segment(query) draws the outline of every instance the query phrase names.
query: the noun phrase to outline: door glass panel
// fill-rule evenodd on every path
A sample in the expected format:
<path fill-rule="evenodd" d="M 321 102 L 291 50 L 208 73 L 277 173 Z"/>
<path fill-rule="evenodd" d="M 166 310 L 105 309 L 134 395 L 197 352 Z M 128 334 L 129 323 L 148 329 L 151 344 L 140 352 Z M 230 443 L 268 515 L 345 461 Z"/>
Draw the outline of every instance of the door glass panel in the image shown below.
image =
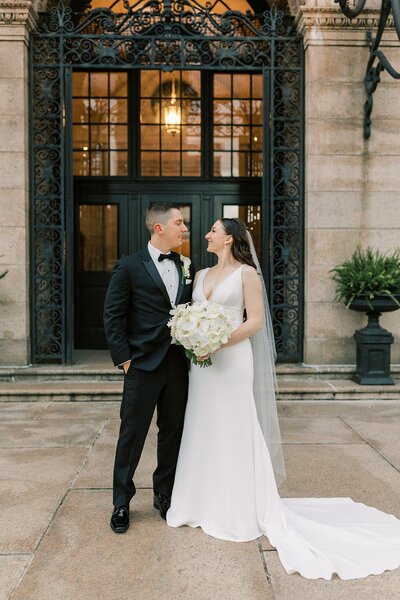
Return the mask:
<path fill-rule="evenodd" d="M 214 154 L 213 159 L 214 177 L 260 177 L 262 173 L 261 137 L 262 109 L 262 74 L 248 74 L 214 74 L 214 115 L 213 144 Z"/>
<path fill-rule="evenodd" d="M 200 163 L 198 156 L 201 150 L 201 84 L 199 71 L 176 71 L 166 72 L 141 70 L 140 97 L 141 114 L 140 119 L 140 129 L 141 159 L 140 172 L 141 176 L 201 176 Z"/>
<path fill-rule="evenodd" d="M 223 218 L 239 218 L 245 222 L 250 233 L 251 234 L 256 251 L 260 264 L 261 264 L 262 251 L 261 236 L 261 205 L 243 205 L 225 204 L 223 207 Z"/>
<path fill-rule="evenodd" d="M 128 162 L 127 158 L 128 138 L 128 81 L 126 72 L 92 72 L 90 73 L 73 73 L 73 80 L 72 84 L 73 92 L 72 106 L 73 120 L 73 170 L 75 176 L 128 176 Z"/>
<path fill-rule="evenodd" d="M 118 256 L 118 205 L 113 204 L 103 205 L 89 205 L 81 204 L 79 208 L 79 258 L 80 270 L 86 272 L 112 271 Z"/>

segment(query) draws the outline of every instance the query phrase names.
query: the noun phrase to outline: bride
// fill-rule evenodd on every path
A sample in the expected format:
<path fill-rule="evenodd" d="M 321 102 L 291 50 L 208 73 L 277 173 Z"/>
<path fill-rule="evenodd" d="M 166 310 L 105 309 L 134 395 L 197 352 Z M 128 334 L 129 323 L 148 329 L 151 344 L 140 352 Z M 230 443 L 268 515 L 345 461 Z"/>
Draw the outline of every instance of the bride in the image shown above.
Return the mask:
<path fill-rule="evenodd" d="M 209 251 L 218 257 L 218 265 L 200 271 L 196 277 L 193 294 L 193 301 L 211 301 L 229 308 L 235 319 L 235 328 L 228 342 L 212 356 L 213 365 L 204 369 L 193 365 L 190 372 L 189 394 L 184 429 L 167 523 L 174 528 L 184 525 L 202 528 L 205 533 L 224 540 L 243 542 L 265 535 L 276 549 L 283 566 L 288 573 L 298 572 L 305 577 L 330 579 L 334 572 L 344 579 L 356 579 L 400 566 L 400 519 L 346 498 L 300 498 L 280 499 L 276 486 L 284 476 L 284 470 L 274 394 L 274 366 L 266 295 L 263 302 L 263 282 L 257 271 L 258 262 L 244 223 L 238 219 L 223 219 L 216 222 L 206 236 Z"/>

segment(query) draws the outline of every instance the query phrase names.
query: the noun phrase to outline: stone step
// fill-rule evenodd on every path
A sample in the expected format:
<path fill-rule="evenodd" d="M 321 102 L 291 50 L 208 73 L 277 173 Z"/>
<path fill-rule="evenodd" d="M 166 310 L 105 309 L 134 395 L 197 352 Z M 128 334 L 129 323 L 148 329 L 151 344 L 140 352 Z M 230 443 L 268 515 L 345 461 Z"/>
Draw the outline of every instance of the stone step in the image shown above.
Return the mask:
<path fill-rule="evenodd" d="M 121 381 L 121 371 L 112 366 L 108 367 L 93 365 L 86 366 L 74 365 L 52 365 L 50 366 L 5 367 L 0 367 L 0 385 L 4 382 L 22 382 L 26 381 L 35 382 L 68 382 Z"/>
<path fill-rule="evenodd" d="M 60 381 L 51 381 L 47 382 L 29 381 L 0 383 L 0 402 L 32 401 L 51 402 L 58 401 L 62 402 L 75 401 L 85 402 L 96 401 L 121 401 L 122 381 L 117 382 L 111 381 L 100 381 L 84 382 L 80 381 L 72 382 L 69 380 L 64 382 Z"/>
<path fill-rule="evenodd" d="M 104 360 L 99 363 L 90 364 L 58 365 L 15 367 L 0 367 L 0 386 L 5 382 L 22 382 L 26 381 L 35 382 L 74 382 L 112 381 L 117 382 L 121 380 L 121 372 L 108 361 Z M 293 364 L 277 364 L 276 369 L 279 382 L 309 380 L 346 380 L 351 378 L 355 371 L 355 365 L 315 365 Z M 400 384 L 400 365 L 392 365 L 391 372 L 393 379 Z"/>
<path fill-rule="evenodd" d="M 64 402 L 73 401 L 77 402 L 90 401 L 120 401 L 122 390 L 122 380 L 120 375 L 120 381 L 64 381 L 51 381 L 47 382 L 29 381 L 4 382 L 0 383 L 0 402 L 33 401 Z M 361 386 L 350 380 L 346 379 L 319 380 L 313 379 L 295 379 L 288 381 L 278 381 L 279 390 L 278 397 L 279 401 L 298 400 L 362 400 L 366 401 L 385 400 L 400 400 L 400 384 L 389 386 Z"/>

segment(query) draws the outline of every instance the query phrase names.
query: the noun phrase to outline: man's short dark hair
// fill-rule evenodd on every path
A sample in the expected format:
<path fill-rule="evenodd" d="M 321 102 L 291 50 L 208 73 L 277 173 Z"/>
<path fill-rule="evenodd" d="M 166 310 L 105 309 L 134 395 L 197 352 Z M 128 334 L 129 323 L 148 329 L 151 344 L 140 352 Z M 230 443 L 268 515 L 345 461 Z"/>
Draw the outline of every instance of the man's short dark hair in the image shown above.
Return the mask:
<path fill-rule="evenodd" d="M 159 223 L 165 224 L 169 218 L 169 212 L 173 209 L 180 209 L 177 205 L 171 203 L 163 202 L 158 202 L 150 205 L 146 212 L 146 226 L 152 236 L 154 232 L 154 224 Z"/>

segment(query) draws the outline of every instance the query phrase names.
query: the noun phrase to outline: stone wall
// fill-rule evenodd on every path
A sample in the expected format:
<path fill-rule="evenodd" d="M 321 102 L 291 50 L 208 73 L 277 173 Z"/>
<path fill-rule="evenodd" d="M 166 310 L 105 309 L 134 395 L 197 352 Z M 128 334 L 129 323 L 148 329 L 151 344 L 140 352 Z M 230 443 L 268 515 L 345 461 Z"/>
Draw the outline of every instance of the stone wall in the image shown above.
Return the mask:
<path fill-rule="evenodd" d="M 305 103 L 306 107 L 305 242 L 305 362 L 309 364 L 355 364 L 355 345 L 352 339 L 354 330 L 367 324 L 365 316 L 348 310 L 334 301 L 334 285 L 329 276 L 329 269 L 350 256 L 359 242 L 363 247 L 370 245 L 383 250 L 391 250 L 400 244 L 400 84 L 384 74 L 375 96 L 371 137 L 367 141 L 363 139 L 364 79 L 368 56 L 365 28 L 377 24 L 378 11 L 364 11 L 359 18 L 350 23 L 331 1 L 326 0 L 322 7 L 292 6 L 297 15 L 298 26 L 304 37 L 306 60 Z M 397 340 L 392 351 L 392 362 L 400 363 L 400 319 L 397 312 L 382 317 L 381 324 L 391 330 Z M 386 35 L 387 41 L 381 46 L 400 68 L 399 42 L 393 31 Z"/>
<path fill-rule="evenodd" d="M 0 364 L 21 365 L 29 363 L 29 238 L 29 202 L 28 77 L 28 46 L 30 29 L 35 26 L 35 11 L 32 2 L 23 0 L 8 2 L 0 0 L 0 272 L 8 268 L 7 276 L 0 280 Z"/>
<path fill-rule="evenodd" d="M 355 364 L 355 347 L 352 337 L 354 329 L 365 324 L 365 316 L 344 309 L 343 305 L 334 302 L 334 286 L 329 277 L 329 269 L 351 255 L 357 242 L 386 250 L 400 245 L 400 84 L 384 74 L 375 96 L 371 138 L 365 142 L 362 133 L 363 109 L 365 98 L 363 82 L 368 55 L 366 28 L 376 25 L 378 12 L 374 10 L 367 11 L 350 23 L 342 14 L 332 0 L 313 0 L 310 5 L 288 0 L 304 38 L 306 58 L 306 75 L 305 98 L 306 107 L 305 242 L 305 362 L 309 364 Z M 39 2 L 30 0 L 8 1 L 0 0 L 0 270 L 9 269 L 7 276 L 0 281 L 0 364 L 21 365 L 29 363 L 29 233 L 28 50 L 29 32 L 35 25 Z M 382 324 L 393 332 L 397 341 L 392 352 L 392 362 L 400 364 L 400 313 L 396 312 L 382 317 Z M 400 44 L 394 33 L 389 32 L 382 47 L 400 69 Z"/>

